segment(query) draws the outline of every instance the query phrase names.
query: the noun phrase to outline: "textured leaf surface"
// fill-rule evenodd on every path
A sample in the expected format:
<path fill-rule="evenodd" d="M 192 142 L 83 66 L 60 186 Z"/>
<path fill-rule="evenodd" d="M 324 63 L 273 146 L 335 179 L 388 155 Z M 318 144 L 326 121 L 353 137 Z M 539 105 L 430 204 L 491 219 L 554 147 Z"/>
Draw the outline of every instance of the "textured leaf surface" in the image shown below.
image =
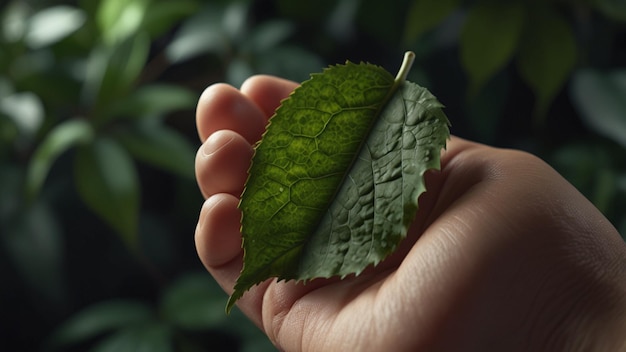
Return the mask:
<path fill-rule="evenodd" d="M 439 155 L 449 135 L 448 121 L 441 109 L 442 105 L 425 89 L 413 83 L 397 80 L 382 68 L 369 64 L 348 64 L 328 68 L 323 74 L 315 74 L 284 101 L 272 119 L 262 140 L 256 149 L 245 190 L 241 199 L 244 266 L 227 307 L 228 311 L 237 299 L 252 286 L 268 278 L 305 281 L 315 278 L 358 274 L 370 264 L 377 264 L 395 249 L 399 241 L 404 238 L 417 209 L 417 198 L 424 190 L 423 175 L 426 170 L 439 168 Z"/>

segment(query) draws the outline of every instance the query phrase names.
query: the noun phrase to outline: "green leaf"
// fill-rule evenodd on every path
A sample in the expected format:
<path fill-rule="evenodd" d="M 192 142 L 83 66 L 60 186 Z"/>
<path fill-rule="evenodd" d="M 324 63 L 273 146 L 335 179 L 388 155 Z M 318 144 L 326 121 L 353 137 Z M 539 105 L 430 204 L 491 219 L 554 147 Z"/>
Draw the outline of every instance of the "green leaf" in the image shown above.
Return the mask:
<path fill-rule="evenodd" d="M 161 313 L 165 320 L 181 328 L 195 330 L 205 330 L 218 327 L 222 325 L 224 321 L 224 315 L 221 301 L 224 297 L 224 293 L 211 277 L 206 273 L 188 275 L 180 279 L 165 291 L 160 307 Z"/>
<path fill-rule="evenodd" d="M 82 199 L 91 209 L 120 234 L 126 245 L 133 249 L 137 246 L 139 206 L 139 182 L 135 167 L 130 157 L 125 150 L 112 140 L 101 138 L 89 145 L 79 148 L 74 163 L 76 186 Z"/>
<path fill-rule="evenodd" d="M 92 140 L 94 136 L 94 132 L 90 124 L 82 119 L 72 119 L 63 122 L 52 129 L 38 147 L 30 161 L 26 181 L 26 191 L 28 198 L 32 198 L 38 194 L 52 165 L 60 155 L 72 147 Z"/>
<path fill-rule="evenodd" d="M 507 1 L 493 0 L 482 0 L 473 6 L 469 12 L 467 20 L 462 31 L 460 40 L 461 62 L 469 77 L 470 83 L 469 90 L 471 96 L 476 95 L 483 86 L 495 73 L 501 69 L 510 61 L 514 54 L 524 26 L 525 10 L 523 2 L 518 0 Z"/>
<path fill-rule="evenodd" d="M 154 319 L 154 315 L 150 308 L 145 304 L 141 302 L 121 300 L 107 301 L 97 303 L 80 311 L 63 323 L 50 337 L 47 343 L 51 350 L 55 350 L 61 347 L 82 342 L 113 330 L 144 323 Z"/>
<path fill-rule="evenodd" d="M 413 2 L 408 11 L 404 35 L 404 42 L 410 44 L 414 42 L 425 32 L 435 27 L 456 9 L 460 6 L 460 0 L 417 0 Z"/>
<path fill-rule="evenodd" d="M 27 30 L 28 21 L 33 8 L 26 3 L 21 1 L 12 1 L 4 5 L 0 14 L 0 36 L 8 43 L 14 43 L 23 39 Z"/>
<path fill-rule="evenodd" d="M 150 5 L 151 0 L 102 0 L 98 9 L 96 20 L 103 37 L 104 41 L 107 45 L 113 45 L 126 40 L 139 32 L 147 10 Z"/>
<path fill-rule="evenodd" d="M 157 116 L 163 116 L 174 111 L 194 108 L 197 101 L 197 94 L 185 88 L 173 85 L 157 84 L 153 84 L 140 87 L 127 97 L 113 103 L 110 108 L 109 114 L 117 116 L 129 116 L 141 118 L 151 118 Z"/>
<path fill-rule="evenodd" d="M 177 22 L 184 18 L 189 16 L 198 10 L 198 2 L 194 0 L 184 0 L 170 1 L 164 0 L 153 6 L 149 6 L 146 11 L 142 27 L 150 33 L 153 38 L 155 38 L 172 29 Z"/>
<path fill-rule="evenodd" d="M 288 37 L 292 35 L 294 31 L 294 27 L 292 23 L 284 20 L 270 20 L 272 21 L 267 21 L 255 27 L 253 32 L 245 39 L 241 46 L 245 50 L 258 55 L 270 51 L 286 40 Z"/>
<path fill-rule="evenodd" d="M 0 112 L 12 120 L 21 134 L 30 138 L 35 136 L 45 119 L 45 109 L 41 97 L 31 92 L 21 92 L 9 94 L 5 96 L 0 96 Z"/>
<path fill-rule="evenodd" d="M 156 322 L 151 322 L 135 326 L 131 326 L 117 332 L 103 341 L 90 351 L 93 352 L 113 352 L 126 351 L 149 352 L 174 352 L 173 338 L 174 332 L 172 328 L 164 323 Z"/>
<path fill-rule="evenodd" d="M 588 125 L 599 133 L 613 140 L 626 148 L 626 70 L 618 70 L 610 72 L 604 72 L 588 69 L 579 71 L 574 75 L 571 88 L 572 101 L 577 107 L 580 112 L 583 119 Z"/>
<path fill-rule="evenodd" d="M 608 17 L 618 21 L 626 22 L 626 3 L 622 0 L 593 0 L 592 2 L 598 10 Z"/>
<path fill-rule="evenodd" d="M 55 43 L 67 37 L 82 27 L 86 20 L 86 15 L 82 10 L 71 6 L 60 5 L 47 8 L 37 13 L 30 18 L 28 31 L 26 32 L 25 41 L 31 49 L 38 49 Z"/>
<path fill-rule="evenodd" d="M 344 276 L 359 273 L 370 264 L 376 265 L 395 249 L 415 216 L 418 196 L 425 190 L 423 175 L 426 170 L 439 168 L 439 155 L 449 135 L 448 120 L 441 110 L 442 106 L 426 89 L 404 80 L 409 70 L 404 64 L 396 81 L 385 69 L 369 64 L 348 64 L 330 67 L 321 74 L 315 74 L 281 104 L 256 150 L 244 192 L 241 198 L 244 267 L 227 306 L 228 311 L 245 290 L 268 278 L 304 281 L 318 277 Z"/>
<path fill-rule="evenodd" d="M 160 125 L 139 124 L 137 128 L 120 133 L 116 135 L 116 139 L 136 158 L 147 163 L 186 178 L 193 179 L 195 175 L 194 168 L 195 153 L 194 148 L 186 138 L 174 130 Z"/>
<path fill-rule="evenodd" d="M 103 113 L 111 110 L 104 109 L 128 93 L 141 73 L 147 60 L 150 48 L 150 37 L 143 32 L 119 44 L 112 47 L 102 45 L 94 47 L 88 60 L 83 96 L 86 105 L 97 106 L 94 112 L 100 119 L 109 119 L 113 117 Z"/>
<path fill-rule="evenodd" d="M 558 12 L 544 4 L 533 7 L 533 11 L 529 11 L 528 20 L 521 41 L 517 64 L 519 71 L 524 80 L 529 84 L 536 96 L 535 117 L 543 117 L 556 94 L 560 91 L 575 65 L 577 60 L 577 49 L 574 37 L 568 24 Z"/>
<path fill-rule="evenodd" d="M 619 192 L 618 185 L 618 176 L 612 164 L 611 155 L 611 150 L 607 148 L 603 148 L 601 144 L 596 141 L 589 142 L 578 142 L 565 145 L 554 151 L 549 161 L 552 166 L 581 192 L 602 212 L 606 214 L 610 213 L 615 207 L 614 199 L 618 196 Z"/>
<path fill-rule="evenodd" d="M 247 37 L 243 34 L 247 30 L 246 19 L 249 5 L 239 2 L 232 2 L 226 6 L 209 3 L 199 12 L 185 21 L 166 50 L 167 57 L 173 63 L 177 63 L 208 53 L 216 54 L 226 57 L 232 54 L 233 47 L 238 47 L 242 44 L 239 42 Z"/>
<path fill-rule="evenodd" d="M 24 170 L 14 165 L 4 163 L 0 169 L 0 234 L 0 246 L 6 259 L 11 262 L 11 268 L 19 274 L 21 280 L 30 287 L 37 297 L 37 301 L 32 303 L 41 308 L 62 303 L 66 293 L 66 281 L 64 263 L 64 245 L 61 225 L 55 216 L 52 207 L 42 198 L 38 199 L 26 206 L 22 191 L 24 183 Z"/>

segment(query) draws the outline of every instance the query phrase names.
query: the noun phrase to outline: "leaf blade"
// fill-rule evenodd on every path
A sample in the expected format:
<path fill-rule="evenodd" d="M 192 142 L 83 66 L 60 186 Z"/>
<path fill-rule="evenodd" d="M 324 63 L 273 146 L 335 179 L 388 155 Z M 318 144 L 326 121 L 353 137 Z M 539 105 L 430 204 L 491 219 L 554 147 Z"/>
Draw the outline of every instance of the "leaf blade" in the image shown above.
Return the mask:
<path fill-rule="evenodd" d="M 241 199 L 243 241 L 244 252 L 255 253 L 255 262 L 249 256 L 228 304 L 231 308 L 239 293 L 248 289 L 262 277 L 278 276 L 283 272 L 288 272 L 300 249 L 304 245 L 302 235 L 315 225 L 321 211 L 326 207 L 334 193 L 333 184 L 340 182 L 344 172 L 342 165 L 350 162 L 361 143 L 359 136 L 347 136 L 341 129 L 354 118 L 354 112 L 361 108 L 365 113 L 364 119 L 373 120 L 378 109 L 375 105 L 381 105 L 393 85 L 394 79 L 389 73 L 372 65 L 360 66 L 366 70 L 371 70 L 374 77 L 372 83 L 380 88 L 367 91 L 367 85 L 352 88 L 357 93 L 361 93 L 350 106 L 338 87 L 357 76 L 359 66 L 348 62 L 345 66 L 330 67 L 322 74 L 315 74 L 291 95 L 291 99 L 285 100 L 270 123 L 261 143 L 256 150 L 246 186 Z M 330 143 L 330 150 L 307 154 L 307 149 L 314 148 L 316 136 Z M 307 207 L 294 205 L 304 200 L 296 199 L 292 202 L 289 198 L 293 194 L 315 194 L 306 201 Z M 265 233 L 274 231 L 273 227 L 297 235 L 291 239 L 287 236 L 267 237 Z M 268 243 L 279 255 L 267 255 L 263 243 L 256 242 L 255 238 L 267 238 Z M 262 187 L 250 187 L 256 184 L 270 185 L 283 195 L 271 195 Z M 349 106 L 353 109 L 344 115 L 336 114 Z M 307 100 L 307 94 L 315 93 L 315 101 Z M 369 126 L 361 124 L 361 137 Z M 340 103 L 333 103 L 333 97 L 339 97 Z M 298 218 L 300 222 L 290 222 L 289 218 Z M 288 148 L 273 148 L 288 143 Z M 333 76 L 332 72 L 342 72 L 337 76 Z M 338 146 L 344 146 L 336 151 L 332 148 Z M 284 164 L 273 165 L 274 160 Z M 253 224 L 262 224 L 258 228 Z M 332 143 L 335 138 L 339 143 Z"/>
<path fill-rule="evenodd" d="M 417 126 L 426 111 L 433 110 L 445 132 L 440 134 L 441 144 L 435 144 L 435 152 L 427 151 L 428 159 L 421 159 L 426 169 L 438 167 L 439 153 L 449 135 L 448 121 L 435 98 L 422 87 L 403 81 L 407 70 L 404 65 L 396 80 L 382 68 L 369 64 L 332 66 L 321 74 L 315 74 L 281 104 L 257 148 L 241 200 L 244 266 L 227 306 L 229 312 L 236 300 L 253 285 L 271 277 L 288 280 L 307 280 L 318 277 L 342 276 L 360 272 L 369 264 L 376 264 L 392 251 L 399 240 L 404 237 L 417 208 L 417 198 L 423 191 L 423 181 L 415 182 L 416 189 L 401 187 L 400 193 L 407 194 L 408 200 L 389 210 L 384 200 L 379 208 L 399 220 L 392 230 L 391 244 L 366 255 L 363 260 L 348 259 L 345 267 L 341 253 L 332 257 L 342 263 L 323 262 L 331 250 L 347 253 L 339 242 L 346 242 L 345 233 L 362 227 L 373 214 L 373 199 L 360 200 L 355 194 L 371 194 L 377 183 L 391 181 L 405 174 L 417 174 L 420 179 L 425 171 L 413 164 L 405 171 L 394 164 L 391 170 L 383 171 L 385 165 L 374 165 L 376 160 L 385 160 L 386 151 L 405 147 L 414 149 L 418 142 L 417 134 L 426 131 L 419 128 L 417 132 L 403 131 L 406 126 Z M 352 222 L 332 224 L 332 217 L 350 216 L 348 209 L 354 210 L 357 202 L 372 205 L 367 211 L 357 207 Z M 396 197 L 398 184 L 382 190 Z M 367 231 L 381 230 L 379 224 Z M 368 171 L 373 175 L 369 178 L 362 176 Z M 383 231 L 378 234 L 384 238 L 388 233 Z M 371 150 L 379 147 L 384 152 Z M 359 243 L 353 251 L 359 252 Z"/>
<path fill-rule="evenodd" d="M 441 110 L 442 106 L 430 92 L 414 83 L 406 82 L 388 104 L 370 133 L 365 144 L 347 176 L 350 181 L 343 184 L 320 225 L 311 238 L 314 242 L 306 245 L 310 248 L 320 248 L 322 251 L 305 250 L 306 256 L 300 259 L 303 277 L 319 277 L 344 276 L 354 273 L 358 275 L 363 269 L 371 264 L 376 265 L 395 250 L 396 246 L 405 236 L 418 208 L 418 197 L 426 190 L 423 180 L 424 173 L 431 169 L 439 169 L 439 152 L 445 145 L 449 135 L 447 119 Z M 371 178 L 360 176 L 371 171 Z M 337 243 L 342 245 L 324 246 L 325 243 Z M 342 252 L 344 245 L 348 247 L 347 252 Z M 329 249 L 335 249 L 336 253 L 329 253 Z M 329 260 L 336 262 L 329 266 Z M 318 268 L 325 268 L 324 273 Z M 397 135 L 400 139 L 395 141 Z"/>

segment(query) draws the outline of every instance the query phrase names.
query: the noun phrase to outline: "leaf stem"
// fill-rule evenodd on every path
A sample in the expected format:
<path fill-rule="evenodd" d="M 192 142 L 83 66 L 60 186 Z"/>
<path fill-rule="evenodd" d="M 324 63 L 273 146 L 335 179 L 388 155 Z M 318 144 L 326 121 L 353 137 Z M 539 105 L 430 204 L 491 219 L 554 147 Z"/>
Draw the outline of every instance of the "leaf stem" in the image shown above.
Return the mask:
<path fill-rule="evenodd" d="M 395 83 L 398 84 L 406 80 L 406 79 L 415 59 L 415 53 L 411 51 L 407 51 L 404 55 L 403 61 L 395 79 Z"/>

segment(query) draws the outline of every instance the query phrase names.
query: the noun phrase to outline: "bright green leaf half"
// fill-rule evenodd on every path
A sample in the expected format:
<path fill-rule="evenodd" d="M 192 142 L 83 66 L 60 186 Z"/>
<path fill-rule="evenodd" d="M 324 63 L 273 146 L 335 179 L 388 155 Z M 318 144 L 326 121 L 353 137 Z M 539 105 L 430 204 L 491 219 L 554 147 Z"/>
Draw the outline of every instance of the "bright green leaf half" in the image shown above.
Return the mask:
<path fill-rule="evenodd" d="M 471 95 L 475 95 L 492 76 L 509 62 L 514 54 L 524 26 L 525 10 L 524 3 L 520 0 L 505 1 L 495 0 L 483 0 L 476 3 L 470 10 L 460 38 L 461 62 L 469 77 L 470 82 L 469 89 Z"/>
<path fill-rule="evenodd" d="M 417 199 L 424 190 L 423 175 L 426 170 L 439 168 L 439 155 L 449 135 L 448 120 L 441 110 L 442 106 L 426 89 L 402 79 L 396 81 L 385 69 L 369 64 L 348 64 L 335 66 L 305 82 L 278 109 L 256 151 L 241 201 L 244 266 L 227 307 L 228 311 L 237 299 L 252 286 L 270 277 L 288 280 L 306 281 L 318 277 L 344 276 L 359 273 L 370 264 L 377 264 L 395 249 L 399 241 L 404 237 L 417 209 Z"/>
<path fill-rule="evenodd" d="M 139 208 L 139 182 L 135 167 L 128 153 L 112 140 L 102 138 L 89 145 L 79 148 L 74 163 L 76 184 L 79 194 L 83 200 L 91 209 L 120 234 L 126 245 L 133 249 L 137 246 L 137 239 Z"/>
<path fill-rule="evenodd" d="M 577 58 L 577 49 L 574 37 L 568 24 L 560 14 L 546 5 L 542 4 L 533 8 L 530 12 L 521 41 L 517 64 L 520 74 L 533 90 L 537 99 L 535 113 L 536 117 L 542 117 L 556 95 L 560 90 L 576 64 Z"/>

